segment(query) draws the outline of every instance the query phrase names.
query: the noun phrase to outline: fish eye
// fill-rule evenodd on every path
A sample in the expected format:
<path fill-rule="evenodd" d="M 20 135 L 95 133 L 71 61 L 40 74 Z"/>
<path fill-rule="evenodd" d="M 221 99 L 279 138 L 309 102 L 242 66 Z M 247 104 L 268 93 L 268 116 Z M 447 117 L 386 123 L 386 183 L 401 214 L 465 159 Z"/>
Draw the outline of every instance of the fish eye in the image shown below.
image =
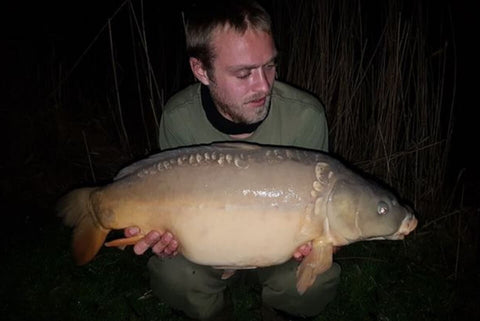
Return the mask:
<path fill-rule="evenodd" d="M 377 206 L 377 213 L 380 215 L 384 215 L 388 214 L 389 210 L 389 208 L 388 204 L 382 201 L 380 201 Z"/>

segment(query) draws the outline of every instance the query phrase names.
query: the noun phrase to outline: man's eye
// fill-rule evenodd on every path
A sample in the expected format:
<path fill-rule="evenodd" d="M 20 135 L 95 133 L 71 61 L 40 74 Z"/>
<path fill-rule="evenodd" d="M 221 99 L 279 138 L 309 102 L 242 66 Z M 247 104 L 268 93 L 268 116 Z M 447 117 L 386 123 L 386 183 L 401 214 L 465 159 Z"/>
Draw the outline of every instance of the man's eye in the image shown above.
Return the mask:
<path fill-rule="evenodd" d="M 250 75 L 250 73 L 242 73 L 238 75 L 237 74 L 237 78 L 241 79 L 245 79 L 249 77 Z"/>
<path fill-rule="evenodd" d="M 270 69 L 275 69 L 276 68 L 276 64 L 275 63 L 272 63 L 265 66 L 267 67 L 265 68 Z"/>

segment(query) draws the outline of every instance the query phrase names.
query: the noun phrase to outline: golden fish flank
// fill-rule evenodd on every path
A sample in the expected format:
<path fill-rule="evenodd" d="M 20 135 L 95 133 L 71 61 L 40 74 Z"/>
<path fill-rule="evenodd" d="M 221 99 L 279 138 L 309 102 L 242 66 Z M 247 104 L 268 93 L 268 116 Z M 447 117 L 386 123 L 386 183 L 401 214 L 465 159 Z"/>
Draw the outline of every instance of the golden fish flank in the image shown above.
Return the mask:
<path fill-rule="evenodd" d="M 243 143 L 225 143 L 183 148 L 161 152 L 122 169 L 111 184 L 105 186 L 79 189 L 72 191 L 59 201 L 57 208 L 66 225 L 74 227 L 73 252 L 77 263 L 84 264 L 90 261 L 100 249 L 109 231 L 135 225 L 144 233 L 154 230 L 172 232 L 180 243 L 179 251 L 188 259 L 198 264 L 237 269 L 275 265 L 287 261 L 299 246 L 311 241 L 313 245 L 312 251 L 298 267 L 297 289 L 302 294 L 332 263 L 333 247 L 370 239 L 401 239 L 416 228 L 417 221 L 411 212 L 397 203 L 392 194 L 358 175 L 327 154 L 295 148 L 263 146 Z M 141 236 L 115 240 L 106 245 L 122 247 L 136 242 Z"/>

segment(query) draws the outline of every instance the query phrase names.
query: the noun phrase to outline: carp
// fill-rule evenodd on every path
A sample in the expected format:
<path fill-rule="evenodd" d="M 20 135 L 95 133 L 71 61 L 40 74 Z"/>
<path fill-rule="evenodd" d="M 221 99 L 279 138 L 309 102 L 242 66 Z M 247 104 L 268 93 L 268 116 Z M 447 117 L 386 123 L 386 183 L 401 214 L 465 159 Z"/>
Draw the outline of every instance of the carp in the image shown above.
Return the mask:
<path fill-rule="evenodd" d="M 78 265 L 86 264 L 97 254 L 110 231 L 136 225 L 142 232 L 134 237 L 114 240 L 105 245 L 122 247 L 136 243 L 145 234 L 152 230 L 161 232 L 170 231 L 179 242 L 179 253 L 194 263 L 225 269 L 227 274 L 232 270 L 270 266 L 287 262 L 299 246 L 311 241 L 312 249 L 297 268 L 297 291 L 302 294 L 313 284 L 317 275 L 329 269 L 332 264 L 333 248 L 364 240 L 401 240 L 417 226 L 417 220 L 409 208 L 401 205 L 389 190 L 350 169 L 340 161 L 325 153 L 298 148 L 262 145 L 238 142 L 193 146 L 164 151 L 134 163 L 120 171 L 111 183 L 105 186 L 80 188 L 70 192 L 58 201 L 57 210 L 65 225 L 73 227 L 73 255 Z"/>

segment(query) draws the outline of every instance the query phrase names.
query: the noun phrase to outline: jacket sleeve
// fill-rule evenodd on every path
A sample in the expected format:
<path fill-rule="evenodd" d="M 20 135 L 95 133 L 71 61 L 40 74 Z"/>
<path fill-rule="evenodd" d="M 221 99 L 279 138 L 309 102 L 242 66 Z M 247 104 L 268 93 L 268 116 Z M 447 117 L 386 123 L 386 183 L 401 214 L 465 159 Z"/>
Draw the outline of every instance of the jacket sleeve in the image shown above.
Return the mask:
<path fill-rule="evenodd" d="M 318 105 L 313 106 L 302 114 L 300 122 L 303 125 L 299 129 L 295 141 L 295 145 L 301 147 L 328 152 L 329 150 L 329 145 L 328 126 L 325 111 L 322 105 L 318 101 Z"/>
<path fill-rule="evenodd" d="M 179 128 L 181 128 L 180 124 L 177 124 L 174 119 L 168 112 L 164 112 L 161 117 L 159 129 L 159 146 L 161 150 L 163 150 L 188 145 L 183 136 Z"/>

